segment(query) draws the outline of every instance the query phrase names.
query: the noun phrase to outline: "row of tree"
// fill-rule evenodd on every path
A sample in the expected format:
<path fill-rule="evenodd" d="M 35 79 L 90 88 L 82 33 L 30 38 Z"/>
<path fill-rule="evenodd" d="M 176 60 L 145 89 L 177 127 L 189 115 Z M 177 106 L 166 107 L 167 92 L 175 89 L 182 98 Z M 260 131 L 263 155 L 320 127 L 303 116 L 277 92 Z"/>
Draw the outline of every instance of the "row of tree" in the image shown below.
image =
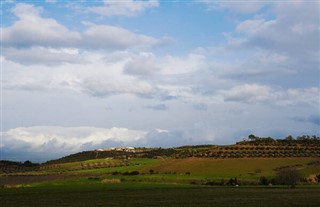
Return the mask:
<path fill-rule="evenodd" d="M 315 135 L 310 136 L 308 135 L 297 136 L 296 138 L 290 135 L 286 137 L 283 139 L 276 139 L 269 137 L 259 137 L 252 134 L 249 135 L 249 136 L 242 141 L 237 143 L 237 144 L 248 145 L 248 144 L 253 145 L 293 145 L 297 144 L 308 145 L 313 145 L 320 144 L 320 137 Z"/>

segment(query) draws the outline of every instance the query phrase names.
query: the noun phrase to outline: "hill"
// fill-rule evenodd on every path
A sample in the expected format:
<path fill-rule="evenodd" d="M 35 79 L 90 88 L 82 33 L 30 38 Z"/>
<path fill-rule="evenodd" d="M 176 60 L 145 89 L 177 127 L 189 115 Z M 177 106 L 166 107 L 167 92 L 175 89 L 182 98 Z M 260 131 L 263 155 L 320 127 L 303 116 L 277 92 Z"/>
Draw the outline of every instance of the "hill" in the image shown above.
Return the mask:
<path fill-rule="evenodd" d="M 162 180 L 171 180 L 170 176 L 183 175 L 182 178 L 188 182 L 193 179 L 200 179 L 202 184 L 208 178 L 216 179 L 236 177 L 239 179 L 249 179 L 257 181 L 260 177 L 273 177 L 280 171 L 284 169 L 295 169 L 299 171 L 304 179 L 314 179 L 316 175 L 320 175 L 320 141 L 319 137 L 310 137 L 306 136 L 295 139 L 290 137 L 283 139 L 261 138 L 250 135 L 247 139 L 232 145 L 221 146 L 213 145 L 184 146 L 172 148 L 112 148 L 81 152 L 40 164 L 32 163 L 29 160 L 23 163 L 7 161 L 0 161 L 0 176 L 4 177 L 9 176 L 18 176 L 37 175 L 45 175 L 57 177 L 66 176 L 97 176 L 106 175 L 111 177 L 115 175 L 124 176 L 147 174 L 151 176 L 159 175 Z M 146 176 L 143 176 L 139 179 L 144 180 Z M 160 178 L 156 176 L 158 182 Z M 174 176 L 174 180 L 178 179 Z"/>
<path fill-rule="evenodd" d="M 161 157 L 164 158 L 171 158 L 180 159 L 193 157 L 204 158 L 204 157 L 217 159 L 240 158 L 280 158 L 309 157 L 320 158 L 320 138 L 315 136 L 310 137 L 306 136 L 297 137 L 297 139 L 294 139 L 290 136 L 285 139 L 260 138 L 253 135 L 249 135 L 249 138 L 235 144 L 222 146 L 216 145 L 183 146 L 174 148 L 136 148 L 133 150 L 125 148 L 113 148 L 101 150 L 89 151 L 85 151 L 74 154 L 55 160 L 48 161 L 46 164 L 55 164 L 72 162 L 76 162 L 94 159 L 108 158 L 121 159 L 144 158 L 150 158 L 152 159 Z"/>

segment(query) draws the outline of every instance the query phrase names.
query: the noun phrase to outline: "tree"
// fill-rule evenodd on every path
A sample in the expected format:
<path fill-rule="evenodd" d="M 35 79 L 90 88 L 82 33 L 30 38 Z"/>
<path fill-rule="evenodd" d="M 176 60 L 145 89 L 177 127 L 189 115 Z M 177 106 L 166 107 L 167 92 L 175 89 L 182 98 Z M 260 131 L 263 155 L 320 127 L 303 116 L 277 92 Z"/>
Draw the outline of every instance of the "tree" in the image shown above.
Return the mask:
<path fill-rule="evenodd" d="M 33 166 L 33 163 L 30 161 L 28 160 L 24 162 L 23 165 L 27 167 Z"/>
<path fill-rule="evenodd" d="M 261 178 L 260 176 L 259 183 L 261 185 L 268 185 L 269 183 L 269 181 L 267 177 L 262 176 Z"/>
<path fill-rule="evenodd" d="M 290 135 L 286 137 L 285 140 L 291 141 L 295 139 Z"/>
<path fill-rule="evenodd" d="M 250 141 L 254 141 L 259 137 L 254 136 L 256 135 L 250 134 L 248 137 L 248 138 Z"/>
<path fill-rule="evenodd" d="M 315 176 L 315 180 L 319 183 L 320 183 L 320 174 L 318 174 Z"/>
<path fill-rule="evenodd" d="M 285 169 L 279 170 L 277 173 L 276 179 L 279 184 L 283 185 L 287 185 L 291 187 L 293 189 L 299 180 L 301 176 L 298 170 L 294 168 L 287 168 Z"/>

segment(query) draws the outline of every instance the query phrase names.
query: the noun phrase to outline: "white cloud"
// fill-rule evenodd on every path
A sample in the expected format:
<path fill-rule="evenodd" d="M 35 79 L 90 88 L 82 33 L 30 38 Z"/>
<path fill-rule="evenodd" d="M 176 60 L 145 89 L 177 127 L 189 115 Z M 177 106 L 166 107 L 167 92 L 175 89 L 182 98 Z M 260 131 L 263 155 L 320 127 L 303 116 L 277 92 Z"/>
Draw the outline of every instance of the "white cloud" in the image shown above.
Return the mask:
<path fill-rule="evenodd" d="M 247 47 L 258 47 L 263 49 L 275 51 L 281 53 L 289 54 L 294 59 L 298 58 L 301 62 L 306 58 L 314 61 L 318 53 L 318 45 L 314 43 L 318 42 L 319 32 L 319 17 L 318 13 L 319 2 L 309 2 L 305 3 L 302 1 L 289 2 L 291 3 L 278 2 L 273 4 L 269 11 L 274 17 L 259 16 L 254 18 L 241 21 L 237 24 L 236 31 L 238 34 L 243 34 L 245 40 L 242 44 Z"/>
<path fill-rule="evenodd" d="M 156 7 L 160 6 L 158 0 L 150 0 L 144 1 L 138 0 L 116 1 L 104 0 L 104 6 L 96 7 L 90 7 L 89 6 L 88 11 L 96 13 L 103 16 L 134 16 L 139 14 L 150 8 Z"/>
<path fill-rule="evenodd" d="M 83 33 L 82 36 L 82 42 L 80 43 L 83 48 L 89 48 L 87 49 L 93 48 L 110 50 L 117 49 L 124 49 L 132 47 L 147 47 L 156 45 L 161 44 L 161 40 L 157 40 L 156 38 L 151 37 L 134 33 L 122 28 L 113 26 L 105 25 L 96 25 L 88 27 Z"/>
<path fill-rule="evenodd" d="M 40 47 L 22 48 L 19 49 L 11 47 L 3 49 L 3 54 L 6 59 L 18 63 L 25 65 L 41 65 L 54 66 L 66 63 L 75 64 L 83 64 L 87 62 L 82 58 L 77 49 L 69 48 L 65 48 L 57 49 Z"/>
<path fill-rule="evenodd" d="M 149 53 L 150 54 L 143 54 L 138 57 L 134 58 L 127 63 L 124 67 L 124 73 L 131 75 L 143 76 L 147 75 L 155 75 L 160 73 L 161 71 L 161 69 L 157 63 L 156 59 L 154 55 Z"/>
<path fill-rule="evenodd" d="M 157 56 L 152 53 L 141 53 L 137 56 L 132 56 L 130 61 L 125 65 L 124 70 L 125 73 L 131 75 L 143 76 L 146 75 L 148 76 L 152 75 L 159 76 L 163 75 L 162 79 L 163 78 L 175 75 L 179 75 L 188 74 L 198 71 L 202 70 L 206 65 L 206 57 L 203 55 L 195 53 L 191 53 L 184 56 L 171 56 L 173 55 Z"/>
<path fill-rule="evenodd" d="M 40 16 L 42 8 L 33 6 L 33 5 L 23 3 L 19 3 L 11 10 L 19 19 L 11 26 L 3 28 L 2 37 L 1 41 L 4 47 L 4 51 L 8 47 L 14 47 L 18 48 L 25 47 L 40 47 L 63 48 L 82 48 L 88 50 L 94 49 L 111 50 L 117 50 L 137 47 L 139 49 L 164 44 L 167 42 L 167 38 L 162 39 L 158 39 L 148 36 L 132 32 L 123 28 L 109 25 L 97 25 L 93 24 L 87 25 L 84 31 L 73 31 L 59 23 L 55 19 L 47 18 L 43 18 Z"/>
<path fill-rule="evenodd" d="M 130 58 L 131 54 L 126 57 L 124 56 L 119 60 L 112 62 L 105 62 L 104 57 L 106 53 L 93 52 L 73 55 L 78 50 L 68 49 L 49 49 L 53 51 L 49 53 L 48 49 L 36 48 L 35 51 L 25 50 L 28 55 L 22 55 L 18 57 L 20 53 L 13 49 L 12 51 L 19 54 L 11 54 L 9 56 L 16 55 L 15 60 L 25 65 L 19 65 L 6 59 L 3 62 L 3 67 L 11 69 L 4 71 L 5 75 L 3 87 L 8 90 L 43 91 L 53 93 L 58 91 L 70 94 L 74 93 L 81 94 L 85 94 L 90 96 L 103 97 L 121 94 L 132 94 L 137 96 L 149 98 L 165 96 L 164 91 L 159 89 L 156 82 L 136 78 L 136 77 L 123 74 L 123 69 L 127 62 Z M 28 64 L 35 59 L 39 59 L 37 64 Z M 38 53 L 36 58 L 31 56 Z M 64 60 L 66 64 L 61 64 Z M 54 61 L 60 60 L 59 63 Z"/>
<path fill-rule="evenodd" d="M 221 93 L 226 101 L 237 101 L 249 103 L 255 102 L 264 101 L 271 99 L 273 95 L 270 87 L 256 84 L 248 85 L 250 84 L 246 84 L 244 85 L 236 86 L 228 90 L 223 90 Z"/>
<path fill-rule="evenodd" d="M 3 144 L 2 149 L 17 151 L 21 150 L 27 154 L 32 153 L 47 153 L 45 157 L 72 153 L 81 151 L 85 147 L 93 150 L 104 146 L 107 147 L 115 143 L 121 143 L 125 146 L 129 146 L 133 145 L 138 141 L 146 136 L 147 132 L 136 130 L 132 130 L 125 128 L 118 128 L 114 127 L 109 129 L 92 127 L 72 127 L 50 126 L 35 126 L 33 127 L 22 127 L 11 129 L 4 133 L 3 138 Z"/>
<path fill-rule="evenodd" d="M 71 31 L 70 30 L 53 19 L 49 19 L 41 18 L 40 15 L 42 9 L 38 7 L 31 5 L 23 3 L 19 3 L 11 10 L 19 19 L 11 27 L 3 28 L 2 37 L 2 44 L 6 46 L 27 47 L 35 45 L 46 46 L 53 46 L 57 47 L 62 46 L 71 46 L 81 39 L 80 33 Z"/>

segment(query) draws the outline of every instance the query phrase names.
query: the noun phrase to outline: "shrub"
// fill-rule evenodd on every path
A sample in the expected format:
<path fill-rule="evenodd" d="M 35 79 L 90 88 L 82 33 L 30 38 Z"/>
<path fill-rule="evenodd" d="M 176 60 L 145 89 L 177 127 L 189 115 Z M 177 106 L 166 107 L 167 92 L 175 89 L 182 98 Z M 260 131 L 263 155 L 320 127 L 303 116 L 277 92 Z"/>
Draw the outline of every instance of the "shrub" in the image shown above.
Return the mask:
<path fill-rule="evenodd" d="M 129 172 L 124 172 L 123 175 L 129 175 L 130 176 L 135 175 L 139 175 L 139 171 L 133 171 Z"/>
<path fill-rule="evenodd" d="M 269 181 L 268 178 L 267 178 L 263 176 L 259 178 L 259 184 L 262 185 L 269 185 Z"/>
<path fill-rule="evenodd" d="M 276 179 L 278 184 L 291 186 L 291 188 L 294 188 L 296 184 L 299 180 L 301 176 L 298 170 L 294 168 L 286 168 L 278 171 L 277 174 Z"/>

